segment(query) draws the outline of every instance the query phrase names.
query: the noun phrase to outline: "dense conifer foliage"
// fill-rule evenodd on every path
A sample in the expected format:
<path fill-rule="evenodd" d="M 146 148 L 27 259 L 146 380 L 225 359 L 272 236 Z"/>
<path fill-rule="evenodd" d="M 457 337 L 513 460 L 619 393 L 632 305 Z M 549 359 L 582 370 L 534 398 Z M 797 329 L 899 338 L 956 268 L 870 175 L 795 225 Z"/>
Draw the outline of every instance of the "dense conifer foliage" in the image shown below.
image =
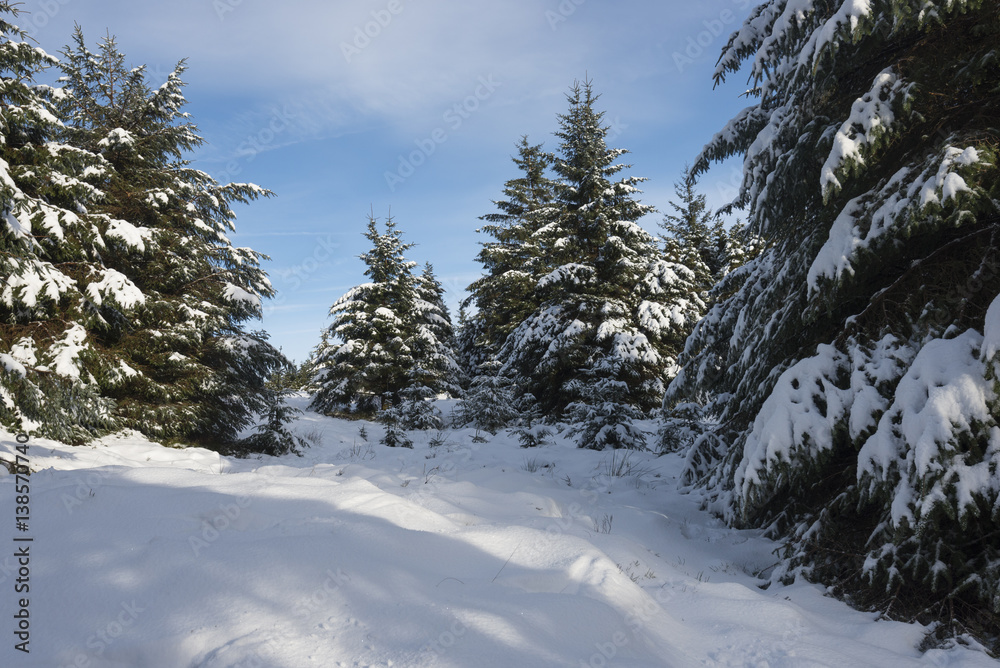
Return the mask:
<path fill-rule="evenodd" d="M 903 615 L 942 619 L 941 634 L 973 628 L 995 635 L 1000 607 L 1000 430 L 997 401 L 1000 271 L 1000 173 L 997 168 L 1000 108 L 1000 15 L 995 2 L 824 2 L 777 0 L 759 5 L 725 47 L 715 75 L 719 81 L 749 62 L 753 96 L 757 99 L 710 142 L 693 168 L 702 173 L 712 161 L 735 155 L 744 157 L 744 181 L 735 205 L 749 210 L 749 230 L 768 243 L 759 257 L 725 277 L 721 296 L 688 341 L 681 372 L 667 392 L 668 416 L 692 424 L 687 483 L 705 485 L 714 494 L 714 507 L 737 526 L 764 527 L 788 543 L 777 577 L 800 573 L 836 586 L 859 602 Z"/>
<path fill-rule="evenodd" d="M 36 76 L 57 61 L 29 43 L 24 32 L 8 21 L 16 19 L 17 9 L 2 1 L 0 8 L 0 208 L 4 217 L 0 229 L 0 273 L 4 278 L 0 300 L 0 419 L 6 427 L 76 443 L 90 438 L 93 434 L 117 426 L 113 403 L 100 395 L 101 351 L 90 331 L 103 320 L 97 306 L 118 277 L 100 271 L 100 255 L 106 242 L 84 212 L 103 196 L 90 180 L 107 169 L 100 155 L 68 146 L 55 139 L 61 126 L 53 100 L 62 92 L 35 83 Z"/>
<path fill-rule="evenodd" d="M 262 333 L 247 332 L 244 324 L 261 316 L 261 301 L 274 293 L 259 263 L 263 256 L 249 249 L 235 248 L 225 235 L 233 229 L 232 202 L 248 202 L 269 192 L 247 184 L 220 185 L 202 172 L 190 168 L 184 156 L 203 142 L 183 109 L 182 63 L 156 91 L 148 86 L 144 67 L 128 68 L 112 37 L 102 41 L 98 54 L 88 51 L 79 28 L 59 65 L 64 75 L 57 90 L 32 84 L 39 68 L 58 62 L 15 38 L 23 37 L 14 27 L 4 24 L 5 92 L 9 105 L 4 112 L 4 225 L 0 231 L 6 280 L 2 301 L 4 422 L 14 427 L 77 442 L 108 429 L 130 427 L 158 439 L 229 448 L 255 419 L 279 401 L 266 381 L 289 364 Z"/>
<path fill-rule="evenodd" d="M 443 290 L 429 266 L 419 278 L 412 273 L 416 263 L 407 260 L 404 254 L 413 246 L 402 241 L 402 233 L 390 217 L 385 223 L 385 232 L 380 232 L 377 219 L 370 217 L 365 236 L 373 245 L 361 258 L 367 266 L 365 273 L 370 281 L 354 287 L 332 306 L 333 323 L 326 329 L 313 357 L 315 395 L 312 407 L 327 413 L 350 412 L 372 413 L 399 406 L 408 388 L 432 396 L 439 393 L 460 393 L 457 362 L 451 344 L 452 335 L 451 322 L 442 299 Z"/>
<path fill-rule="evenodd" d="M 483 266 L 484 276 L 468 287 L 470 295 L 465 304 L 476 306 L 476 314 L 463 324 L 463 347 L 469 351 L 467 363 L 473 369 L 495 358 L 510 333 L 520 325 L 537 306 L 536 284 L 546 273 L 548 260 L 536 234 L 554 214 L 556 183 L 546 175 L 555 157 L 541 149 L 542 145 L 531 145 L 526 137 L 522 137 L 514 162 L 521 174 L 505 184 L 503 191 L 507 199 L 493 202 L 498 211 L 480 217 L 487 223 L 479 231 L 490 235 L 494 240 L 483 243 L 477 259 Z"/>

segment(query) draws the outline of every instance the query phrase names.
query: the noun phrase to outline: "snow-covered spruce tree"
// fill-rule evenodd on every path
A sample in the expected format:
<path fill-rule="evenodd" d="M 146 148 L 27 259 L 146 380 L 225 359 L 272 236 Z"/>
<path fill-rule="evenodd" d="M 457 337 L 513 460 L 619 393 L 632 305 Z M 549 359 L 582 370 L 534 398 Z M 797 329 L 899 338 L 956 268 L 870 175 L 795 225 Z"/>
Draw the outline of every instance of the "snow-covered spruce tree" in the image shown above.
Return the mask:
<path fill-rule="evenodd" d="M 478 231 L 488 233 L 494 240 L 483 243 L 477 259 L 483 266 L 485 275 L 469 286 L 467 304 L 474 304 L 477 310 L 463 329 L 463 334 L 472 342 L 464 347 L 476 351 L 469 361 L 473 370 L 495 357 L 508 337 L 537 307 L 535 287 L 539 279 L 547 273 L 544 254 L 534 234 L 545 225 L 554 213 L 555 183 L 547 177 L 547 172 L 555 157 L 543 151 L 541 145 L 531 145 L 525 135 L 518 145 L 518 155 L 512 159 L 520 171 L 519 176 L 506 182 L 503 193 L 506 199 L 493 202 L 498 211 L 480 217 L 486 224 Z"/>
<path fill-rule="evenodd" d="M 679 352 L 680 341 L 673 341 L 678 322 L 697 319 L 699 309 L 688 303 L 670 303 L 671 281 L 687 269 L 662 260 L 653 238 L 635 222 L 654 209 L 635 200 L 641 178 L 631 177 L 610 180 L 628 166 L 615 162 L 626 150 L 606 147 L 607 127 L 602 125 L 602 113 L 593 109 L 597 98 L 589 82 L 571 88 L 569 113 L 560 116 L 560 154 L 553 166 L 558 177 L 554 210 L 533 237 L 541 249 L 548 272 L 536 284 L 534 303 L 539 305 L 507 339 L 499 357 L 505 362 L 504 373 L 516 378 L 527 391 L 537 397 L 546 416 L 560 416 L 569 404 L 587 401 L 582 391 L 586 384 L 613 381 L 623 383 L 625 403 L 644 412 L 659 404 L 673 353 Z M 595 444 L 581 441 L 580 446 L 590 447 Z"/>
<path fill-rule="evenodd" d="M 458 318 L 455 329 L 455 351 L 456 357 L 466 378 L 474 375 L 479 363 L 475 362 L 483 356 L 476 341 L 478 337 L 476 333 L 476 321 L 469 313 L 466 305 L 463 301 L 459 306 Z"/>
<path fill-rule="evenodd" d="M 725 243 L 726 252 L 723 258 L 724 266 L 722 275 L 718 279 L 719 283 L 726 276 L 761 254 L 766 246 L 766 241 L 758 235 L 752 234 L 746 225 L 738 219 L 726 232 L 727 236 Z M 715 299 L 719 296 L 716 290 Z"/>
<path fill-rule="evenodd" d="M 456 350 L 457 342 L 449 311 L 444 301 L 444 289 L 434 273 L 432 265 L 428 262 L 416 280 L 415 287 L 416 298 L 415 302 L 418 336 L 414 345 L 414 357 L 419 363 L 411 375 L 413 382 L 423 384 L 435 394 L 446 393 L 454 397 L 461 396 L 463 387 L 467 380 Z"/>
<path fill-rule="evenodd" d="M 360 256 L 367 266 L 365 274 L 371 281 L 355 287 L 335 302 L 330 312 L 334 319 L 313 356 L 315 372 L 314 383 L 317 389 L 311 406 L 324 414 L 351 411 L 371 414 L 399 403 L 401 391 L 413 383 L 412 373 L 418 364 L 413 347 L 420 330 L 416 316 L 416 280 L 411 271 L 416 264 L 405 259 L 404 253 L 413 246 L 402 241 L 402 234 L 391 218 L 385 220 L 385 233 L 380 233 L 377 220 L 371 216 L 364 236 L 373 243 L 371 250 Z"/>
<path fill-rule="evenodd" d="M 718 213 L 708 209 L 706 195 L 695 190 L 695 175 L 686 167 L 681 181 L 674 184 L 677 201 L 668 202 L 674 211 L 665 215 L 661 225 L 665 233 L 663 237 L 665 256 L 675 262 L 685 265 L 695 273 L 697 283 L 705 295 L 730 269 L 730 258 L 733 254 L 729 247 L 731 240 Z"/>
<path fill-rule="evenodd" d="M 99 257 L 105 240 L 83 212 L 102 196 L 86 179 L 104 169 L 101 158 L 58 142 L 59 125 L 51 99 L 59 93 L 34 81 L 37 74 L 57 61 L 26 42 L 26 34 L 9 21 L 16 19 L 17 9 L 7 2 L 0 3 L 0 255 L 0 273 L 5 278 L 0 289 L 0 424 L 8 428 L 73 443 L 83 442 L 102 431 L 116 428 L 112 402 L 99 396 L 98 380 L 103 352 L 90 331 L 101 323 L 97 308 L 102 296 L 115 291 L 114 276 L 102 269 Z"/>
<path fill-rule="evenodd" d="M 254 433 L 242 440 L 234 450 L 235 454 L 244 455 L 256 453 L 274 456 L 279 456 L 291 453 L 301 455 L 301 451 L 308 446 L 308 441 L 289 430 L 288 425 L 302 411 L 287 404 L 286 397 L 291 391 L 279 388 L 275 389 L 275 396 L 267 410 L 264 421 L 256 429 Z"/>
<path fill-rule="evenodd" d="M 404 427 L 399 423 L 397 407 L 391 407 L 379 413 L 379 420 L 385 425 L 385 431 L 383 437 L 379 439 L 380 443 L 388 447 L 392 447 L 413 448 L 413 442 L 406 432 Z"/>
<path fill-rule="evenodd" d="M 62 141 L 79 150 L 101 155 L 105 168 L 89 172 L 90 182 L 103 196 L 87 210 L 95 231 L 104 241 L 94 262 L 97 281 L 87 289 L 98 326 L 96 335 L 106 355 L 99 381 L 103 395 L 116 400 L 119 425 L 134 428 L 153 438 L 226 449 L 234 446 L 238 434 L 278 400 L 266 383 L 274 372 L 287 367 L 287 359 L 267 342 L 266 333 L 245 331 L 245 323 L 261 317 L 261 300 L 274 293 L 258 262 L 265 257 L 251 249 L 234 247 L 225 234 L 234 229 L 232 202 L 244 203 L 271 193 L 247 184 L 220 185 L 203 172 L 191 168 L 183 155 L 204 143 L 183 109 L 183 62 L 156 91 L 147 86 L 145 68 L 128 68 L 112 37 L 102 40 L 98 54 L 88 50 L 79 27 L 62 63 L 64 90 L 55 100 L 64 123 Z"/>
<path fill-rule="evenodd" d="M 570 424 L 569 435 L 576 436 L 579 445 L 600 450 L 610 448 L 647 449 L 646 435 L 633 425 L 633 421 L 644 419 L 644 413 L 630 403 L 630 395 L 628 385 L 613 374 L 603 374 L 592 379 L 585 376 L 572 382 L 580 385 L 576 392 L 581 399 L 567 406 L 565 417 Z"/>
<path fill-rule="evenodd" d="M 503 376 L 500 372 L 502 365 L 499 361 L 491 360 L 480 365 L 479 372 L 474 378 L 459 407 L 456 419 L 456 426 L 470 425 L 476 429 L 494 434 L 515 423 L 522 413 L 517 406 L 519 395 L 518 389 L 513 379 Z"/>
<path fill-rule="evenodd" d="M 413 316 L 416 331 L 410 343 L 414 365 L 407 378 L 407 386 L 399 392 L 399 400 L 389 408 L 379 413 L 377 418 L 387 426 L 386 438 L 381 442 L 388 445 L 404 445 L 409 440 L 397 434 L 402 429 L 440 429 L 444 427 L 444 418 L 431 400 L 442 392 L 456 397 L 462 394 L 461 383 L 465 376 L 458 362 L 454 347 L 455 338 L 450 317 L 443 299 L 444 289 L 434 274 L 431 263 L 426 263 L 421 275 L 416 277 L 414 285 Z"/>
<path fill-rule="evenodd" d="M 666 215 L 661 225 L 665 232 L 662 237 L 664 258 L 689 270 L 690 274 L 672 267 L 678 278 L 668 282 L 679 294 L 673 297 L 675 302 L 683 298 L 685 288 L 690 300 L 703 316 L 709 306 L 730 295 L 737 280 L 726 280 L 729 275 L 748 261 L 758 255 L 763 244 L 759 237 L 750 234 L 739 220 L 728 230 L 724 229 L 720 214 L 708 211 L 705 194 L 695 192 L 696 176 L 688 167 L 684 173 L 682 181 L 675 184 L 675 193 L 679 202 L 670 201 L 675 213 Z M 676 451 L 691 443 L 701 432 L 700 422 L 703 415 L 701 408 L 695 401 L 680 402 L 672 395 L 664 406 L 664 416 L 659 433 L 660 451 L 669 452 Z M 682 350 L 687 336 L 691 333 L 697 320 L 689 317 L 683 320 L 687 327 L 678 329 L 675 339 L 680 345 L 674 349 Z M 679 369 L 675 366 L 670 375 L 671 379 Z"/>
<path fill-rule="evenodd" d="M 995 2 L 826 2 L 778 0 L 759 5 L 724 49 L 715 75 L 719 81 L 749 60 L 757 103 L 743 111 L 707 145 L 694 170 L 733 155 L 744 156 L 744 181 L 735 205 L 749 209 L 749 229 L 769 243 L 761 255 L 727 277 L 729 296 L 714 306 L 689 339 L 682 371 L 669 388 L 666 405 L 697 401 L 703 412 L 702 430 L 689 453 L 688 482 L 706 485 L 715 495 L 715 507 L 737 526 L 765 528 L 789 541 L 777 576 L 801 574 L 833 585 L 857 604 L 890 610 L 892 614 L 943 620 L 939 632 L 975 629 L 995 645 L 1000 602 L 1000 429 L 998 425 L 1000 302 L 1000 173 L 996 119 L 1000 117 L 1000 16 Z"/>
<path fill-rule="evenodd" d="M 393 427 L 400 430 L 417 430 L 444 429 L 445 423 L 441 412 L 432 401 L 436 393 L 425 385 L 413 384 L 400 391 L 400 397 L 398 403 L 387 409 L 377 414 L 377 419 L 388 427 Z"/>

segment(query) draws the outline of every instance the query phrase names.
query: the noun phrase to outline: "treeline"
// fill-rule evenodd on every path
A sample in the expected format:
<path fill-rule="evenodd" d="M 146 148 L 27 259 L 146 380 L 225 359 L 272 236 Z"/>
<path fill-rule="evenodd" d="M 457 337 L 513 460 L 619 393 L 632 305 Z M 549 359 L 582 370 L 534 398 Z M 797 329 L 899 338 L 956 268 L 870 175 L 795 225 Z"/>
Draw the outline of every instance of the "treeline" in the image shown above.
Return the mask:
<path fill-rule="evenodd" d="M 409 247 L 391 219 L 382 233 L 372 218 L 366 236 L 374 245 L 363 258 L 371 282 L 354 288 L 332 307 L 334 320 L 310 362 L 315 409 L 326 412 L 371 414 L 399 406 L 407 398 L 419 400 L 443 393 L 458 396 L 470 385 L 468 401 L 480 408 L 461 412 L 472 424 L 489 431 L 539 420 L 570 423 L 582 448 L 647 448 L 646 437 L 631 424 L 658 411 L 687 336 L 708 306 L 712 285 L 745 261 L 747 252 L 741 228 L 727 231 L 696 190 L 689 174 L 677 186 L 678 197 L 658 239 L 644 230 L 637 221 L 655 210 L 637 199 L 642 178 L 619 175 L 629 167 L 617 161 L 627 150 L 606 146 L 607 133 L 589 81 L 571 88 L 568 113 L 559 116 L 559 153 L 552 154 L 522 138 L 514 162 L 519 174 L 503 186 L 504 199 L 494 202 L 497 211 L 482 216 L 488 237 L 478 256 L 485 275 L 469 287 L 471 316 L 463 309 L 457 334 L 441 298 L 443 291 L 429 267 L 417 278 L 403 254 Z M 477 394 L 489 391 L 490 402 Z"/>

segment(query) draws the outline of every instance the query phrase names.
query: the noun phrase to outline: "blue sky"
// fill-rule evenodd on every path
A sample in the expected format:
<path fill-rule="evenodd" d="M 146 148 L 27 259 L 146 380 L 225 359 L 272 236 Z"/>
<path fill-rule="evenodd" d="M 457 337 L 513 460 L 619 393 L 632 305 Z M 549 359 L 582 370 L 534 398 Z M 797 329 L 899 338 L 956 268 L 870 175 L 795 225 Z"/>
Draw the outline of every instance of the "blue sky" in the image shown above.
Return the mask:
<path fill-rule="evenodd" d="M 234 243 L 272 256 L 265 266 L 278 292 L 260 325 L 291 358 L 301 362 L 318 341 L 332 302 L 363 279 L 364 230 L 370 210 L 381 219 L 391 212 L 406 241 L 415 243 L 409 259 L 433 264 L 455 315 L 466 286 L 478 277 L 479 216 L 491 212 L 505 181 L 518 175 L 510 158 L 521 135 L 556 151 L 557 114 L 567 111 L 565 94 L 575 79 L 591 78 L 614 136 L 609 145 L 629 149 L 630 174 L 647 177 L 641 201 L 668 211 L 675 181 L 712 135 L 743 107 L 744 76 L 713 90 L 712 73 L 718 52 L 755 3 L 748 0 L 707 0 L 696 3 L 652 0 L 358 0 L 350 2 L 235 0 L 23 0 L 19 22 L 51 54 L 62 50 L 78 21 L 92 49 L 106 33 L 113 34 L 133 65 L 145 64 L 158 84 L 180 59 L 187 58 L 188 109 L 208 144 L 191 157 L 195 166 L 223 181 L 251 181 L 276 192 L 277 197 L 239 209 Z M 724 163 L 702 179 L 700 188 L 717 207 L 735 195 L 740 166 Z M 642 222 L 655 231 L 660 212 Z"/>

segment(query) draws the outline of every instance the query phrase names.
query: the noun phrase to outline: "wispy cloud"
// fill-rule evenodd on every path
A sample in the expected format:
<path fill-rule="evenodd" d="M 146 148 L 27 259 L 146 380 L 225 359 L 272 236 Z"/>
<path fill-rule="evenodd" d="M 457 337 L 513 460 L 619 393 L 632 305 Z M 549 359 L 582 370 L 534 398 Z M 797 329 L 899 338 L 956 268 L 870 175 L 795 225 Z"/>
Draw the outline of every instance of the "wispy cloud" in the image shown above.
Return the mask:
<path fill-rule="evenodd" d="M 127 54 L 139 53 L 157 63 L 172 63 L 183 57 L 190 61 L 189 80 L 201 86 L 209 84 L 218 96 L 232 95 L 235 109 L 229 130 L 234 139 L 259 131 L 274 106 L 290 105 L 301 110 L 292 131 L 278 143 L 285 144 L 356 128 L 359 120 L 381 120 L 397 131 L 411 135 L 439 117 L 444 109 L 467 96 L 476 77 L 493 75 L 507 86 L 493 104 L 520 103 L 527 96 L 558 103 L 569 82 L 562 72 L 599 75 L 604 62 L 611 61 L 622 40 L 636 41 L 635 25 L 643 26 L 650 45 L 661 40 L 659 25 L 676 19 L 677 9 L 645 3 L 569 2 L 526 0 L 498 3 L 491 0 L 439 0 L 433 3 L 395 0 L 392 14 L 388 0 L 342 3 L 302 0 L 274 3 L 222 0 L 182 0 L 140 3 L 106 0 L 98 6 L 79 0 L 66 0 L 92 40 L 104 35 L 106 29 L 119 34 Z M 637 81 L 669 65 L 669 58 L 651 46 L 650 57 L 630 63 L 627 78 Z M 622 14 L 643 12 L 642 21 L 621 21 Z M 618 77 L 602 82 L 606 91 L 620 83 Z M 231 145 L 216 134 L 212 143 Z M 229 10 L 219 13 L 217 5 L 228 3 Z"/>

